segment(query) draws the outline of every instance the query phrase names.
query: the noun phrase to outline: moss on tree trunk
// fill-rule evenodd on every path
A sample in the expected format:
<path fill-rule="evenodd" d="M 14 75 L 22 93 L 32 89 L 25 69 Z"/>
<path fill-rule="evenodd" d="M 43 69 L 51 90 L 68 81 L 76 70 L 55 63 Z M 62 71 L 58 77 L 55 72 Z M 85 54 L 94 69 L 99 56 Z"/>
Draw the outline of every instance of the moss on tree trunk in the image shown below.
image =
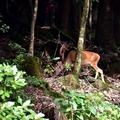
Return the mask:
<path fill-rule="evenodd" d="M 74 76 L 75 74 L 77 78 L 78 78 L 81 66 L 81 62 L 83 47 L 85 35 L 86 24 L 88 16 L 89 6 L 89 0 L 85 0 L 83 8 L 83 11 L 81 19 L 81 23 L 80 27 L 79 38 L 77 48 L 77 55 L 74 67 L 74 72 L 73 70 L 74 74 Z"/>
<path fill-rule="evenodd" d="M 22 63 L 22 67 L 25 72 L 29 75 L 34 76 L 39 79 L 42 79 L 42 68 L 41 67 L 42 63 L 40 59 L 40 58 L 33 56 L 34 57 L 30 56 L 24 56 L 24 61 Z"/>

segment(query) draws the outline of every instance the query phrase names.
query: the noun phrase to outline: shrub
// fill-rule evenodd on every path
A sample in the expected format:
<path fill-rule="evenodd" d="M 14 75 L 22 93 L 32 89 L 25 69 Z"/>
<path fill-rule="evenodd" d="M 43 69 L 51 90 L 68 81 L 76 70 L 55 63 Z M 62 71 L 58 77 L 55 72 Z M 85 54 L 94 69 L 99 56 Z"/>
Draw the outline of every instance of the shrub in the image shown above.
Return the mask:
<path fill-rule="evenodd" d="M 48 83 L 44 80 L 41 80 L 37 78 L 34 76 L 28 76 L 25 78 L 29 86 L 30 85 L 37 87 L 43 88 L 43 89 L 48 87 Z"/>
<path fill-rule="evenodd" d="M 9 32 L 7 31 L 11 28 L 7 25 L 1 20 L 3 17 L 0 12 L 0 31 L 4 32 L 2 33 Z"/>
<path fill-rule="evenodd" d="M 64 115 L 68 117 L 69 120 L 116 120 L 120 119 L 120 108 L 117 106 L 106 101 L 102 98 L 102 96 L 97 93 L 84 94 L 80 94 L 73 92 L 75 91 L 66 92 L 65 90 L 64 96 L 65 94 L 65 98 L 59 98 L 55 100 L 55 104 L 56 103 L 61 106 L 59 110 L 64 113 Z"/>
<path fill-rule="evenodd" d="M 15 65 L 13 66 L 6 64 L 0 64 L 0 119 L 4 120 L 8 119 L 9 120 L 15 119 L 13 120 L 31 120 L 35 119 L 39 120 L 47 120 L 43 118 L 44 116 L 42 113 L 36 114 L 30 107 L 34 106 L 32 105 L 30 100 L 23 101 L 21 97 L 20 96 L 16 96 L 16 91 L 21 91 L 19 90 L 27 84 L 23 76 L 25 73 L 25 72 L 17 70 L 17 67 Z M 16 99 L 15 100 L 17 101 L 14 101 L 14 95 Z"/>
<path fill-rule="evenodd" d="M 9 45 L 13 51 L 15 51 L 17 55 L 18 55 L 25 52 L 25 48 L 24 48 L 20 45 L 19 44 L 10 42 Z"/>
<path fill-rule="evenodd" d="M 44 61 L 45 66 L 44 73 L 45 71 L 48 75 L 53 76 L 51 75 L 55 72 L 54 71 L 53 61 L 56 61 L 60 59 L 59 57 L 56 57 L 52 59 L 51 60 L 50 56 L 48 61 Z"/>

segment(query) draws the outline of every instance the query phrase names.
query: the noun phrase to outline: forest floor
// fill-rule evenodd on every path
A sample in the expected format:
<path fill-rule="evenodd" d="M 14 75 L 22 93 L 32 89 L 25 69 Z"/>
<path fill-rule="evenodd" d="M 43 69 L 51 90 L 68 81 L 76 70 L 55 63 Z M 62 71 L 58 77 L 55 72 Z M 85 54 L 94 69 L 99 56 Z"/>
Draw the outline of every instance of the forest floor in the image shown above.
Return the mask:
<path fill-rule="evenodd" d="M 120 74 L 115 74 L 111 76 L 109 76 L 105 74 L 105 81 L 110 83 L 112 85 L 107 89 L 100 89 L 100 86 L 94 86 L 86 79 L 92 74 L 90 74 L 90 70 L 87 69 L 87 72 L 86 71 L 82 73 L 81 74 L 82 77 L 85 73 L 89 73 L 87 76 L 79 79 L 79 83 L 82 87 L 82 89 L 77 92 L 82 93 L 90 93 L 93 89 L 97 89 L 98 90 L 104 95 L 104 99 L 110 102 L 119 106 L 120 108 Z M 25 91 L 27 95 L 36 99 L 34 103 L 35 105 L 35 110 L 37 113 L 43 111 L 43 112 L 47 109 L 45 108 L 51 107 L 49 108 L 55 107 L 54 101 L 51 97 L 46 95 L 43 91 L 43 90 L 37 87 L 31 86 L 27 86 L 25 90 Z M 3 37 L 0 37 L 0 58 L 4 57 L 6 59 L 13 59 L 15 56 L 15 54 L 9 46 L 8 44 L 9 44 L 11 40 L 9 38 L 5 37 L 1 36 Z M 54 78 L 56 77 L 48 77 L 44 76 L 44 79 L 48 82 L 49 86 L 49 88 L 51 91 L 60 93 L 65 87 L 66 86 L 61 86 L 58 80 L 61 77 Z M 51 114 L 47 115 L 50 119 L 50 115 Z"/>

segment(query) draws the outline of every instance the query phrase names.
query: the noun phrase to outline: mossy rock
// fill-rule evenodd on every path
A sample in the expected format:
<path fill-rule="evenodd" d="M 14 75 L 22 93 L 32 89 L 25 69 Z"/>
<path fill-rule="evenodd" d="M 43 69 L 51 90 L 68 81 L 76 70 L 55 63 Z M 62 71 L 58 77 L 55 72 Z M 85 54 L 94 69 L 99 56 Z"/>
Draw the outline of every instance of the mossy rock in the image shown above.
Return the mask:
<path fill-rule="evenodd" d="M 40 58 L 33 56 L 34 57 L 30 56 L 25 56 L 25 54 L 23 58 L 24 60 L 22 63 L 22 68 L 28 75 L 33 76 L 34 76 L 39 79 L 42 79 L 42 66 L 41 68 L 42 63 Z"/>
<path fill-rule="evenodd" d="M 78 84 L 78 81 L 75 75 L 71 74 L 70 74 L 68 75 L 67 75 L 59 79 L 59 82 L 63 82 L 61 83 L 65 86 L 69 86 L 71 90 L 72 89 L 74 89 L 72 90 L 77 89 L 81 86 Z"/>

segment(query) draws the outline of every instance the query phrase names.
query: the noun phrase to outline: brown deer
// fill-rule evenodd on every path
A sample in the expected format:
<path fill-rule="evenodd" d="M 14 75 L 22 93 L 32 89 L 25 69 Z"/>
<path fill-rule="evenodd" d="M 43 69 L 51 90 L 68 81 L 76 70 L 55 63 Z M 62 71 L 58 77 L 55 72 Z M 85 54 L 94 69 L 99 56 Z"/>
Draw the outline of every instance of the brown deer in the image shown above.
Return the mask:
<path fill-rule="evenodd" d="M 98 67 L 97 65 L 100 59 L 100 56 L 96 53 L 88 51 L 82 51 L 82 65 L 85 66 L 91 66 L 96 72 L 95 79 L 97 79 L 98 75 L 99 72 L 101 75 L 102 81 L 105 82 L 104 79 L 103 70 Z M 60 53 L 60 57 L 62 58 L 62 62 L 58 62 L 56 66 L 55 67 L 55 75 L 57 75 L 65 68 L 64 64 L 66 63 L 70 64 L 71 68 L 72 67 L 73 69 L 76 58 L 77 51 L 75 50 L 70 51 L 66 58 L 64 58 L 64 54 L 63 53 L 64 53 L 66 48 L 62 47 L 61 46 Z M 62 55 L 61 53 L 62 52 Z"/>

